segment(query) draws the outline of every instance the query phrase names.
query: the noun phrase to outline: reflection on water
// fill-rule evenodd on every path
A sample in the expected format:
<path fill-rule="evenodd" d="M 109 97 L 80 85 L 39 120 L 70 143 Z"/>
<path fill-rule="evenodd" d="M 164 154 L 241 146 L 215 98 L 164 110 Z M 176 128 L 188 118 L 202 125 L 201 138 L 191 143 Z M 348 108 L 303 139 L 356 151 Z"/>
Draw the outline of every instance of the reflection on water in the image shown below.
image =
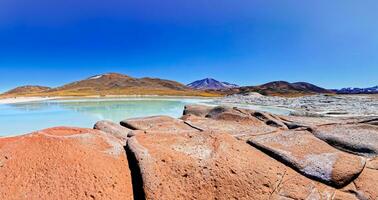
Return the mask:
<path fill-rule="evenodd" d="M 185 103 L 181 101 L 150 100 L 133 100 L 131 101 L 105 101 L 83 102 L 58 102 L 51 103 L 59 106 L 64 109 L 82 113 L 86 115 L 95 117 L 99 119 L 110 119 L 116 121 L 120 121 L 126 118 L 131 117 L 139 117 L 153 115 L 169 115 L 175 117 L 179 117 L 182 113 Z"/>
<path fill-rule="evenodd" d="M 166 115 L 179 118 L 182 114 L 184 106 L 188 104 L 199 103 L 211 105 L 213 101 L 206 99 L 173 99 L 151 98 L 145 98 L 135 99 L 137 98 L 122 99 L 96 98 L 98 99 L 72 100 L 51 100 L 40 102 L 34 102 L 0 105 L 0 136 L 4 136 L 18 134 L 26 133 L 50 127 L 59 126 L 74 126 L 91 128 L 97 121 L 106 119 L 118 122 L 127 118 L 148 116 L 155 115 Z M 239 104 L 233 106 L 249 108 L 284 115 L 289 114 L 289 110 L 280 108 L 246 105 Z"/>
<path fill-rule="evenodd" d="M 174 117 L 179 117 L 182 115 L 184 104 L 206 102 L 210 100 L 196 99 L 146 99 L 97 99 L 75 100 L 57 100 L 38 102 L 20 103 L 16 104 L 0 105 L 0 136 L 20 134 L 55 126 L 67 126 L 92 127 L 96 121 L 105 119 L 117 122 L 127 118 L 148 116 L 153 115 L 168 115 Z"/>

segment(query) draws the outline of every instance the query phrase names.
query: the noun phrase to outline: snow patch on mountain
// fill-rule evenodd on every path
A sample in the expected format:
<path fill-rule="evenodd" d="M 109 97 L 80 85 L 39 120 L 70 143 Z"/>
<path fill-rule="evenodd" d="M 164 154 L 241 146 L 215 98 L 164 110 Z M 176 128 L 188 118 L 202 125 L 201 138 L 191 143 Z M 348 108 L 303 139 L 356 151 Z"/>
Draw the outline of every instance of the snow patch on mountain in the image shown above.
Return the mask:
<path fill-rule="evenodd" d="M 89 78 L 89 80 L 93 80 L 98 79 L 104 76 L 105 75 L 95 75 L 97 76 L 93 76 Z"/>

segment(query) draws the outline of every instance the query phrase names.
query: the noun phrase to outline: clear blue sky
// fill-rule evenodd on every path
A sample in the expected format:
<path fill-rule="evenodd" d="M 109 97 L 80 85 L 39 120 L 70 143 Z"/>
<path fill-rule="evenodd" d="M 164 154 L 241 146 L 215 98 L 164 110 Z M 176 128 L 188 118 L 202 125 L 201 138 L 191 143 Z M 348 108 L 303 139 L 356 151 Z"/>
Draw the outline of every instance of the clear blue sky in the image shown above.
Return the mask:
<path fill-rule="evenodd" d="M 329 88 L 337 88 L 351 86 L 364 87 L 378 85 L 378 0 L 316 0 L 312 1 L 294 0 L 144 0 L 106 0 L 100 1 L 86 0 L 0 0 L 0 92 L 19 85 L 32 84 L 55 86 L 105 72 L 119 72 L 138 77 L 157 77 L 176 80 L 185 83 L 206 77 L 210 77 L 243 85 L 254 85 L 276 80 L 305 81 Z"/>

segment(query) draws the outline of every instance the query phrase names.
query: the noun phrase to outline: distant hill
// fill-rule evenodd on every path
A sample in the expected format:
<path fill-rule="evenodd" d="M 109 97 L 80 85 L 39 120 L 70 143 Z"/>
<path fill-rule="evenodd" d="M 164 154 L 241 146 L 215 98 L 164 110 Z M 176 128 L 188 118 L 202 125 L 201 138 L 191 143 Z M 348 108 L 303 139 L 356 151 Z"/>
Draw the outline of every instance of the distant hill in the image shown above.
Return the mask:
<path fill-rule="evenodd" d="M 203 90 L 222 90 L 226 89 L 239 87 L 238 85 L 229 83 L 227 82 L 221 82 L 211 78 L 208 78 L 196 81 L 195 81 L 187 85 L 189 87 L 194 89 Z"/>
<path fill-rule="evenodd" d="M 350 87 L 348 88 L 343 88 L 339 90 L 334 90 L 337 92 L 335 93 L 342 94 L 378 94 L 378 86 L 373 86 L 375 87 L 363 88 L 354 88 Z"/>
<path fill-rule="evenodd" d="M 251 86 L 243 87 L 239 88 L 239 93 L 242 93 L 257 92 L 264 95 L 275 96 L 295 96 L 308 95 L 320 93 L 334 93 L 333 91 L 325 89 L 309 83 L 303 82 L 290 83 L 285 81 L 273 81 L 275 82 L 270 82 L 262 85 L 256 86 Z"/>
<path fill-rule="evenodd" d="M 35 96 L 98 96 L 121 95 L 161 95 L 184 96 L 218 96 L 234 94 L 244 94 L 252 92 L 256 92 L 263 95 L 276 96 L 299 96 L 323 93 L 336 93 L 335 91 L 328 90 L 309 83 L 303 82 L 290 83 L 283 81 L 276 81 L 257 86 L 238 87 L 237 85 L 219 81 L 209 78 L 193 82 L 186 86 L 175 81 L 153 78 L 136 78 L 121 74 L 115 73 L 109 73 L 98 75 L 64 85 L 56 88 L 52 88 L 41 86 L 24 86 L 13 89 L 0 95 L 0 97 Z M 342 89 L 337 93 L 354 91 L 360 91 L 355 88 L 353 89 Z M 365 91 L 376 91 L 378 87 L 373 87 Z"/>
<path fill-rule="evenodd" d="M 34 85 L 28 85 L 26 86 L 21 86 L 10 90 L 4 93 L 3 95 L 17 95 L 30 94 L 37 93 L 45 91 L 52 89 L 49 87 Z"/>
<path fill-rule="evenodd" d="M 12 93 L 6 93 L 1 96 L 85 96 L 98 95 L 102 96 L 109 95 L 160 95 L 195 96 L 218 96 L 220 94 L 203 91 L 194 90 L 180 83 L 173 81 L 154 78 L 134 78 L 126 75 L 115 73 L 108 73 L 105 74 L 93 76 L 86 79 L 67 84 L 56 88 L 46 88 L 46 90 L 34 91 L 27 88 L 21 92 L 18 90 L 14 89 Z"/>

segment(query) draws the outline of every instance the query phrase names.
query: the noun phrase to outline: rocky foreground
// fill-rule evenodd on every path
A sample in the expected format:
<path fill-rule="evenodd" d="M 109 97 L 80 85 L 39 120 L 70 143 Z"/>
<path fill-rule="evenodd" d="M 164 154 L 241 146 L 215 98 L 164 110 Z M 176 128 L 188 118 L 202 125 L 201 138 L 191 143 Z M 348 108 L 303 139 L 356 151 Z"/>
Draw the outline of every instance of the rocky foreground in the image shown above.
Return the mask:
<path fill-rule="evenodd" d="M 378 95 L 370 94 L 372 95 L 336 95 L 324 94 L 298 97 L 294 98 L 289 98 L 274 96 L 264 96 L 257 93 L 251 93 L 243 95 L 237 94 L 225 97 L 216 101 L 217 104 L 247 104 L 267 106 L 271 106 L 287 108 L 294 110 L 293 115 L 304 116 L 315 116 L 319 117 L 328 116 L 345 116 L 349 117 L 354 116 L 378 116 Z"/>
<path fill-rule="evenodd" d="M 360 120 L 356 119 L 310 118 L 288 116 L 284 117 L 251 110 L 225 107 L 210 107 L 191 105 L 185 108 L 183 117 L 179 119 L 162 116 L 128 119 L 117 124 L 106 121 L 100 121 L 91 129 L 60 127 L 48 129 L 21 136 L 0 139 L 0 199 L 156 199 L 160 200 L 181 199 L 336 199 L 340 200 L 365 199 L 378 200 L 378 119 L 371 118 Z"/>

